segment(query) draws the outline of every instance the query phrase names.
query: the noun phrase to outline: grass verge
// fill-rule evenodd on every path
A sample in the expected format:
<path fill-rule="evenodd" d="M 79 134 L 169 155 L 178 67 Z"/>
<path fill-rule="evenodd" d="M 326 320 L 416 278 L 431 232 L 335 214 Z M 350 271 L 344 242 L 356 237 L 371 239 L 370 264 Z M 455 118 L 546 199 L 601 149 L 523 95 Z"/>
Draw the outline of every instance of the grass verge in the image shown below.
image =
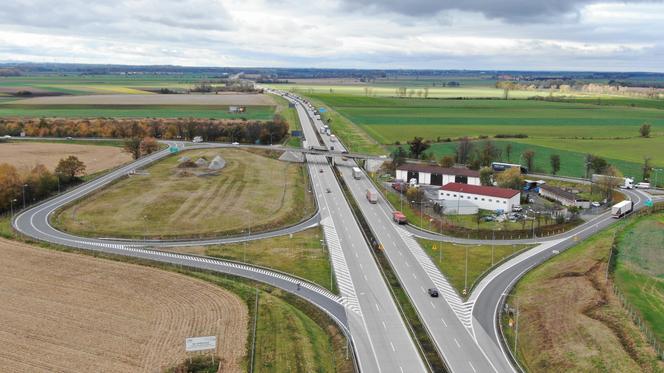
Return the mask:
<path fill-rule="evenodd" d="M 664 367 L 614 295 L 606 278 L 607 263 L 616 226 L 598 234 L 555 257 L 528 273 L 519 281 L 506 301 L 510 312 L 503 313 L 501 320 L 507 345 L 513 350 L 515 345 L 515 328 L 510 327 L 510 320 L 519 327 L 515 353 L 516 357 L 526 371 L 631 372 L 639 371 L 650 372 L 663 372 Z"/>
<path fill-rule="evenodd" d="M 312 215 L 315 210 L 315 203 L 308 189 L 308 175 L 304 166 L 271 159 L 272 155 L 235 149 L 189 150 L 164 159 L 144 169 L 147 174 L 139 174 L 119 180 L 111 185 L 64 208 L 54 215 L 53 222 L 59 229 L 79 235 L 92 236 L 137 238 L 149 237 L 176 238 L 245 234 L 249 230 L 257 232 L 295 224 Z M 219 154 L 226 162 L 226 166 L 219 171 L 208 173 L 204 167 L 183 169 L 178 167 L 178 158 L 186 156 L 194 161 L 202 157 L 210 161 Z"/>
<path fill-rule="evenodd" d="M 445 242 L 439 242 L 421 239 L 417 239 L 421 246 L 440 270 L 446 277 L 450 283 L 464 298 L 470 294 L 476 283 L 486 272 L 503 262 L 505 260 L 523 251 L 533 247 L 532 245 L 463 245 Z M 467 255 L 467 277 L 466 274 L 466 253 Z M 465 296 L 463 293 L 464 288 L 467 290 Z"/>
<path fill-rule="evenodd" d="M 273 238 L 257 240 L 241 243 L 176 249 L 177 251 L 193 253 L 242 262 L 271 268 L 298 276 L 318 284 L 333 292 L 337 291 L 333 276 L 328 253 L 321 243 L 323 236 L 320 228 L 316 227 L 290 235 L 281 236 Z"/>
<path fill-rule="evenodd" d="M 664 212 L 635 218 L 617 237 L 616 265 L 613 272 L 615 283 L 625 296 L 628 303 L 635 307 L 641 317 L 654 334 L 655 338 L 664 345 L 664 321 L 662 317 L 664 313 Z"/>

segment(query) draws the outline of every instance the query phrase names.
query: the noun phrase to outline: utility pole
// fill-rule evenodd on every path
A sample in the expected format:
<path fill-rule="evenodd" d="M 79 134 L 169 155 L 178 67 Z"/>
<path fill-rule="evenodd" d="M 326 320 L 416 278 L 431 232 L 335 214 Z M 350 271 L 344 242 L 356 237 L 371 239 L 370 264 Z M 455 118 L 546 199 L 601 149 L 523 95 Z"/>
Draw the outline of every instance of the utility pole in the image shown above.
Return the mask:
<path fill-rule="evenodd" d="M 494 255 L 495 237 L 495 230 L 492 230 L 492 235 L 491 258 L 491 262 L 492 268 L 494 265 Z"/>

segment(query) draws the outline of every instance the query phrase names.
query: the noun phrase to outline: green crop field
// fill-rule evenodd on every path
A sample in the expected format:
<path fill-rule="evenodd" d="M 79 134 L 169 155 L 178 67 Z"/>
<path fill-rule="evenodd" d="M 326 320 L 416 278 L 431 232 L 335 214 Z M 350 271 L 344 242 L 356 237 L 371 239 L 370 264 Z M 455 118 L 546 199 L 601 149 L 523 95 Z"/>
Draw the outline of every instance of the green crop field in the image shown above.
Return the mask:
<path fill-rule="evenodd" d="M 633 137 L 638 135 L 638 127 L 647 121 L 653 125 L 653 136 L 664 134 L 664 112 L 655 109 L 590 105 L 529 100 L 450 100 L 381 98 L 334 94 L 310 94 L 310 96 L 327 104 L 359 126 L 382 144 L 391 144 L 397 141 L 405 142 L 415 135 L 430 139 L 457 137 L 524 133 L 532 137 L 572 138 L 576 137 L 597 138 Z"/>
<path fill-rule="evenodd" d="M 664 296 L 664 212 L 654 215 L 643 217 L 633 222 L 623 231 L 618 236 L 618 247 L 617 262 L 614 276 L 616 283 L 623 291 L 629 302 L 638 309 L 640 314 L 653 331 L 661 343 L 664 343 Z"/>
<path fill-rule="evenodd" d="M 245 113 L 237 114 L 228 113 L 228 106 L 204 105 L 38 105 L 16 104 L 5 104 L 0 106 L 0 117 L 74 117 L 78 118 L 111 117 L 149 117 L 172 118 L 188 117 L 201 118 L 244 118 L 248 120 L 272 120 L 276 108 L 270 106 L 247 106 Z"/>

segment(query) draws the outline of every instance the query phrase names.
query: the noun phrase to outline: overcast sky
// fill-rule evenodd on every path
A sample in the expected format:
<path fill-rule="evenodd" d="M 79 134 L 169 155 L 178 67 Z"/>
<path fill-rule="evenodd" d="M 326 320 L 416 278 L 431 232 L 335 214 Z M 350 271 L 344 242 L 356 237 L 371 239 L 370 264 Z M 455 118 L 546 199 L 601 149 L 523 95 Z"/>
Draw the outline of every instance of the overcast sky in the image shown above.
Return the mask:
<path fill-rule="evenodd" d="M 524 69 L 533 70 L 664 71 L 664 1 L 526 0 L 317 0 L 306 1 L 284 0 L 161 0 L 106 1 L 88 0 L 4 0 L 0 6 L 0 60 L 47 62 L 134 64 L 170 64 L 196 66 L 230 66 L 448 69 Z"/>

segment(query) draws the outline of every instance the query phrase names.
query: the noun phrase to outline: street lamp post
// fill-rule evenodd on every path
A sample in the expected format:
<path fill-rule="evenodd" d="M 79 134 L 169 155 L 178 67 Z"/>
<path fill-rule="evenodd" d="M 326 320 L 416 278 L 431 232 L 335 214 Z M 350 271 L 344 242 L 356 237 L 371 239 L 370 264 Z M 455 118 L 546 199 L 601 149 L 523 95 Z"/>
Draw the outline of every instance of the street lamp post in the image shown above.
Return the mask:
<path fill-rule="evenodd" d="M 13 220 L 14 212 L 13 207 L 13 203 L 18 201 L 14 198 L 12 199 L 10 199 L 10 210 L 11 220 Z"/>
<path fill-rule="evenodd" d="M 492 247 L 491 256 L 491 262 L 492 268 L 494 265 L 494 255 L 495 237 L 495 230 L 492 229 L 492 244 L 491 249 Z"/>
<path fill-rule="evenodd" d="M 148 240 L 147 239 L 147 215 L 145 215 L 143 216 L 144 224 L 144 241 Z"/>
<path fill-rule="evenodd" d="M 28 185 L 29 184 L 24 184 L 22 187 L 22 196 L 23 204 L 23 208 L 24 210 L 26 206 L 25 189 Z"/>
<path fill-rule="evenodd" d="M 470 246 L 466 245 L 465 256 L 465 266 L 464 285 L 464 289 L 463 293 L 464 297 L 467 293 L 468 272 L 468 251 L 469 247 Z"/>

